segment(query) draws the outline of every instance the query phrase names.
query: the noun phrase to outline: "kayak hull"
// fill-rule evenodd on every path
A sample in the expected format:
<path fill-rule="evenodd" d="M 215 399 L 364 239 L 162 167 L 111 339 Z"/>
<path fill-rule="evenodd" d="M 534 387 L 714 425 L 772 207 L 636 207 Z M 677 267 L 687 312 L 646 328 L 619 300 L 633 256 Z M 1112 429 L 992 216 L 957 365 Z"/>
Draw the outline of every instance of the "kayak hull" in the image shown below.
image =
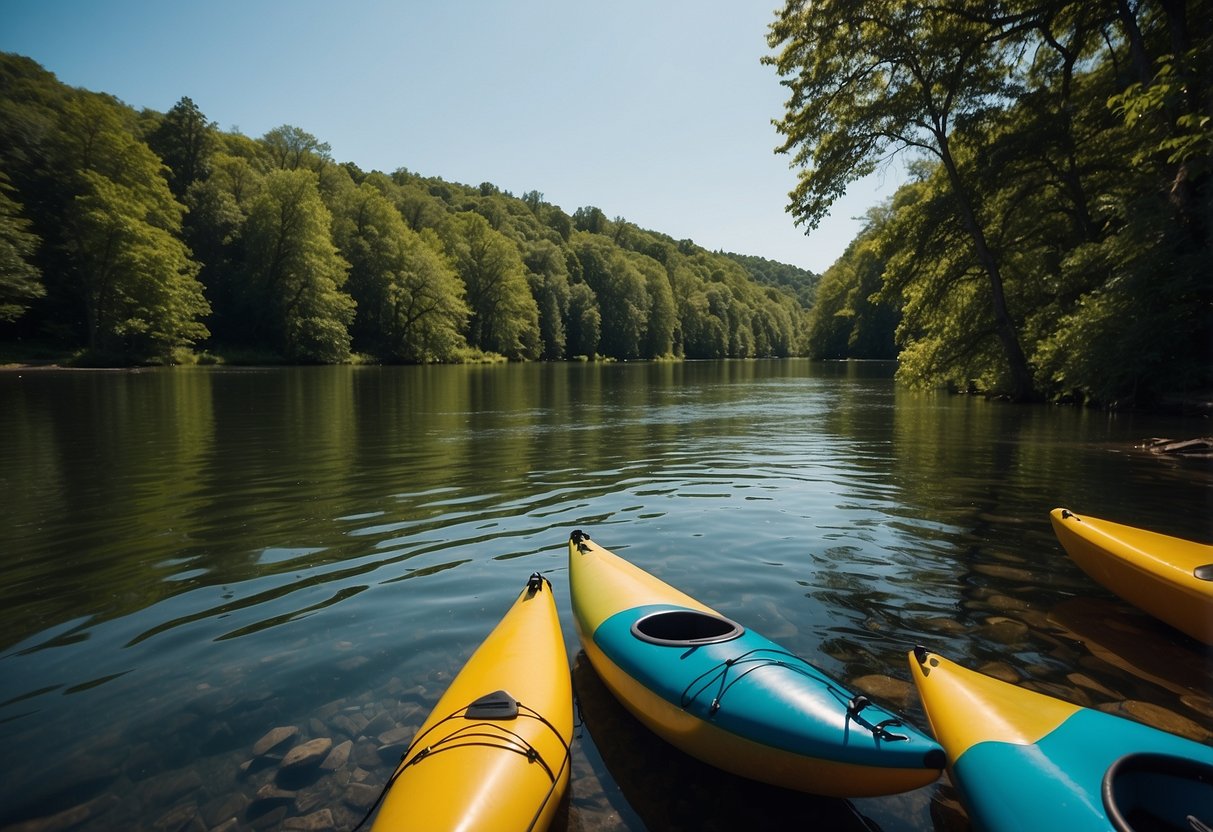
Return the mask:
<path fill-rule="evenodd" d="M 483 643 L 474 652 L 419 729 L 393 776 L 372 828 L 378 832 L 397 830 L 540 830 L 548 828 L 569 785 L 569 746 L 573 731 L 571 678 L 551 585 L 536 574 Z"/>
<path fill-rule="evenodd" d="M 1051 512 L 1051 520 L 1056 536 L 1071 559 L 1095 581 L 1135 606 L 1206 644 L 1213 645 L 1213 581 L 1197 577 L 1203 567 L 1213 564 L 1213 546 L 1091 517 L 1078 515 L 1059 507 Z"/>
<path fill-rule="evenodd" d="M 649 729 L 685 753 L 733 774 L 791 789 L 829 796 L 852 797 L 894 793 L 921 787 L 936 779 L 944 763 L 938 745 L 892 714 L 866 701 L 850 713 L 857 697 L 815 667 L 757 633 L 751 632 L 575 532 L 570 544 L 570 584 L 578 636 L 588 659 L 610 692 Z M 707 630 L 681 632 L 689 621 Z"/>
<path fill-rule="evenodd" d="M 1182 810 L 1201 818 L 1213 805 L 1213 748 L 1123 718 L 1082 707 L 991 678 L 921 649 L 909 653 L 910 667 L 932 729 L 947 754 L 950 772 L 975 828 L 994 831 L 1027 829 L 1104 832 L 1112 827 L 1111 811 L 1104 798 L 1105 784 L 1131 783 L 1135 772 L 1119 778 L 1114 770 L 1119 761 L 1146 753 L 1206 771 L 1210 781 L 1187 792 L 1193 806 L 1166 805 L 1166 799 L 1157 799 L 1156 813 Z"/>

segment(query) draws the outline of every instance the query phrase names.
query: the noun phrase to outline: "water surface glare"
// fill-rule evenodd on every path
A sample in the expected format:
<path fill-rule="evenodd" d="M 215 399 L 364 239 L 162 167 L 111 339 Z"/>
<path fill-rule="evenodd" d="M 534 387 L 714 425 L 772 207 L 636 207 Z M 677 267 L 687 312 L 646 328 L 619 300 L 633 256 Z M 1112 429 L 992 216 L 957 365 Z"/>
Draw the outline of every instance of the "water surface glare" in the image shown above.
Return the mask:
<path fill-rule="evenodd" d="M 909 678 L 905 653 L 916 643 L 1056 696 L 1139 718 L 1208 742 L 1213 739 L 1213 661 L 1208 650 L 1129 607 L 1089 581 L 1065 556 L 1051 533 L 1047 511 L 1057 506 L 1206 541 L 1213 537 L 1213 468 L 1156 457 L 1134 446 L 1150 437 L 1208 435 L 1207 421 L 1007 404 L 905 390 L 885 365 L 780 361 L 425 367 L 0 372 L 0 772 L 0 829 L 49 818 L 39 829 L 265 829 L 328 810 L 335 829 L 350 830 L 402 750 L 375 738 L 418 726 L 452 677 L 536 570 L 553 581 L 584 723 L 575 740 L 572 795 L 558 830 L 776 828 L 813 821 L 822 828 L 955 829 L 964 819 L 947 779 L 907 795 L 843 802 L 760 787 L 703 767 L 652 737 L 614 703 L 579 653 L 568 600 L 566 541 L 574 528 L 927 727 Z M 329 772 L 290 776 L 252 746 L 276 727 L 294 728 L 296 739 L 353 740 L 350 762 Z"/>

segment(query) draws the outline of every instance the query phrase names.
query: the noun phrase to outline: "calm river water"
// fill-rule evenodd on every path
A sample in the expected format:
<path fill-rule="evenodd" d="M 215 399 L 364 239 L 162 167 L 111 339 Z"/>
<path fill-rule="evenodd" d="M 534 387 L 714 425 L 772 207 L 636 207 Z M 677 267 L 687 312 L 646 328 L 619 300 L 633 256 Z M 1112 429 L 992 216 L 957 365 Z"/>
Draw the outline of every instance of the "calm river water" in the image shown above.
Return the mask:
<path fill-rule="evenodd" d="M 909 680 L 906 653 L 914 643 L 1073 701 L 1128 713 L 1208 742 L 1213 738 L 1213 658 L 1193 642 L 1121 603 L 1091 582 L 1066 558 L 1051 533 L 1047 511 L 1057 506 L 1197 539 L 1212 538 L 1213 467 L 1158 458 L 1134 446 L 1146 438 L 1208 435 L 1208 422 L 1004 404 L 904 390 L 882 365 L 795 361 L 372 368 L 0 372 L 0 828 L 187 830 L 273 828 L 351 828 L 391 770 L 400 746 L 535 570 L 547 574 L 556 590 L 583 721 L 575 741 L 572 798 L 557 827 L 568 830 L 785 828 L 957 829 L 965 822 L 947 780 L 908 795 L 842 802 L 765 789 L 710 770 L 666 747 L 619 709 L 580 656 L 568 606 L 566 544 L 570 530 L 585 528 L 597 541 L 926 725 Z M 258 756 L 252 747 L 273 728 L 295 729 L 292 740 L 354 741 L 348 762 L 302 776 L 277 769 L 281 750 Z"/>

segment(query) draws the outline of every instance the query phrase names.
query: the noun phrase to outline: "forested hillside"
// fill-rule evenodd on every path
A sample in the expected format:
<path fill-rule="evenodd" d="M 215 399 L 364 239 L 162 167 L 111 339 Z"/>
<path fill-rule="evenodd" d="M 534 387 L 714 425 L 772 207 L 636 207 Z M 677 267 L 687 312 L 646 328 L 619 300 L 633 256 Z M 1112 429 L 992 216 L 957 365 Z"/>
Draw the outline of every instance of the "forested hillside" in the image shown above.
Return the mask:
<path fill-rule="evenodd" d="M 788 0 L 771 32 L 772 59 L 791 95 L 780 129 L 802 173 L 789 210 L 811 228 L 850 182 L 899 152 L 917 160 L 910 183 L 868 215 L 866 228 L 821 279 L 811 320 L 810 353 L 822 357 L 898 357 L 900 378 L 918 383 L 997 393 L 1021 400 L 1056 398 L 1149 405 L 1169 396 L 1208 396 L 1213 386 L 1213 8 L 1207 0 L 1091 3 L 1067 0 L 1037 2 L 855 3 L 848 0 Z"/>
<path fill-rule="evenodd" d="M 137 112 L 111 96 L 68 87 L 28 58 L 0 53 L 0 339 L 81 351 L 85 360 L 114 362 L 181 361 L 204 349 L 208 358 L 341 363 L 354 356 L 382 362 L 445 362 L 500 357 L 522 359 L 788 356 L 802 352 L 814 274 L 782 264 L 707 251 L 688 240 L 679 241 L 586 206 L 568 214 L 535 191 L 516 197 L 487 182 L 472 188 L 400 169 L 387 174 L 333 159 L 324 140 L 288 124 L 255 139 L 218 129 L 188 97 L 165 113 Z"/>

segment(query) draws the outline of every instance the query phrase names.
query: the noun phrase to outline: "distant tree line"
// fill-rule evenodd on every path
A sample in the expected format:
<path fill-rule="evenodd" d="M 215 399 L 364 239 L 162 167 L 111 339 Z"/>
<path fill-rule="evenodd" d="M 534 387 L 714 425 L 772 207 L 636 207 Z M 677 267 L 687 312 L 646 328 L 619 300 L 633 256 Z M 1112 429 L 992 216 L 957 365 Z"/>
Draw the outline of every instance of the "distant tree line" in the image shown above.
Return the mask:
<path fill-rule="evenodd" d="M 1213 8 L 1204 0 L 955 0 L 945 3 L 788 0 L 770 31 L 771 59 L 791 93 L 780 129 L 801 174 L 790 209 L 801 223 L 813 228 L 848 183 L 902 150 L 917 159 L 910 180 L 889 202 L 869 212 L 865 229 L 820 280 L 811 317 L 808 348 L 813 356 L 899 357 L 899 376 L 912 382 L 1002 394 L 1015 399 L 1070 398 L 1104 403 L 1152 404 L 1166 397 L 1213 391 Z"/>
<path fill-rule="evenodd" d="M 166 112 L 136 111 L 110 96 L 67 87 L 28 58 L 0 53 L 0 338 L 34 340 L 84 350 L 97 361 L 177 361 L 202 348 L 216 355 L 295 362 L 344 362 L 354 354 L 382 362 L 447 362 L 498 356 L 522 360 L 608 357 L 619 359 L 787 356 L 804 352 L 807 314 L 805 289 L 817 276 L 790 266 L 713 252 L 584 207 L 569 215 L 534 191 L 517 198 L 489 183 L 469 187 L 400 170 L 387 174 L 335 161 L 327 144 L 296 126 L 282 126 L 257 139 L 218 129 L 188 97 Z"/>

